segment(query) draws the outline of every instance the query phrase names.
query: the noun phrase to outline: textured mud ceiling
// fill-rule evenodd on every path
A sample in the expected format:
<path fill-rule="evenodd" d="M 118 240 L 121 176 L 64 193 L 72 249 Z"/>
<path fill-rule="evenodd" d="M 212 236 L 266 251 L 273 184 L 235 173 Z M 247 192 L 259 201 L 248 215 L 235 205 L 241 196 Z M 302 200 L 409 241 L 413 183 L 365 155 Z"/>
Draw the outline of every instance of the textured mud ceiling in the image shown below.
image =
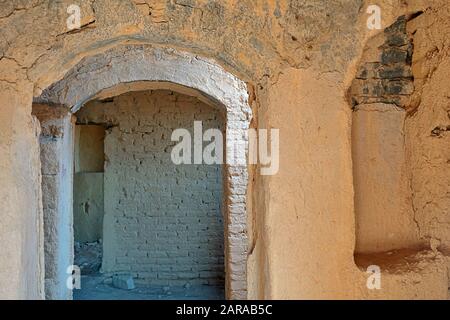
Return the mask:
<path fill-rule="evenodd" d="M 40 298 L 44 296 L 43 225 L 39 138 L 40 124 L 31 114 L 32 101 L 44 90 L 64 77 L 67 72 L 83 74 L 76 66 L 84 58 L 135 45 L 187 53 L 212 60 L 247 84 L 252 115 L 252 128 L 280 128 L 280 171 L 274 176 L 259 176 L 259 166 L 250 166 L 247 193 L 247 298 L 318 298 L 361 299 L 368 298 L 401 299 L 448 298 L 450 241 L 450 81 L 450 10 L 447 0 L 341 0 L 337 1 L 309 0 L 214 1 L 210 0 L 93 0 L 89 1 L 1 0 L 0 5 L 0 197 L 2 202 L 0 232 L 3 251 L 0 257 L 0 298 Z M 378 264 L 382 271 L 382 290 L 367 289 L 365 266 Z M 372 4 L 380 5 L 382 15 L 382 30 L 368 30 L 366 7 Z M 81 6 L 81 29 L 67 31 L 67 6 L 74 3 Z M 365 221 L 371 221 L 375 226 L 386 225 L 364 239 Z M 365 145 L 368 149 L 373 158 L 364 157 Z M 362 179 L 365 167 L 371 180 Z M 395 163 L 388 161 L 395 154 Z"/>

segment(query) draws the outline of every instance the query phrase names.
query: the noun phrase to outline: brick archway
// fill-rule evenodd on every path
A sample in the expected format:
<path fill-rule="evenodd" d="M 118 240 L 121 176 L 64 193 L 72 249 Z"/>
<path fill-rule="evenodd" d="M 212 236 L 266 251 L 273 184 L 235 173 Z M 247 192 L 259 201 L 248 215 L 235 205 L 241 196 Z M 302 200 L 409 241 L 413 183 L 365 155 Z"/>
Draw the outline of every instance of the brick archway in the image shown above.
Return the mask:
<path fill-rule="evenodd" d="M 226 123 L 226 158 L 224 183 L 225 259 L 226 281 L 226 294 L 228 299 L 245 299 L 247 295 L 246 271 L 247 249 L 247 212 L 246 197 L 248 180 L 247 159 L 248 144 L 247 133 L 252 115 L 245 83 L 226 71 L 213 61 L 187 53 L 165 48 L 161 48 L 144 45 L 128 45 L 114 48 L 99 54 L 84 58 L 61 79 L 42 92 L 41 96 L 35 98 L 36 103 L 56 104 L 69 108 L 71 113 L 78 111 L 85 103 L 95 98 L 115 95 L 119 92 L 135 91 L 144 88 L 173 89 L 205 100 L 221 109 L 225 113 Z"/>

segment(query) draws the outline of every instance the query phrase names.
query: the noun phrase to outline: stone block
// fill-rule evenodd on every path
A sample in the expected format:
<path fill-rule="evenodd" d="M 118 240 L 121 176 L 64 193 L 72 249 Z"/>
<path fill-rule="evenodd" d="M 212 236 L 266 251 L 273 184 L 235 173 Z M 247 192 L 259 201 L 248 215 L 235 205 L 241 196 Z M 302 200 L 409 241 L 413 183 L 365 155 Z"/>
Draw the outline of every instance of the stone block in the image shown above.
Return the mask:
<path fill-rule="evenodd" d="M 386 65 L 394 63 L 398 63 L 402 62 L 406 64 L 408 56 L 408 52 L 404 50 L 398 48 L 394 48 L 390 47 L 392 48 L 387 49 L 382 52 L 381 61 L 382 63 Z"/>
<path fill-rule="evenodd" d="M 130 290 L 135 289 L 135 286 L 133 277 L 131 275 L 127 274 L 128 275 L 114 275 L 112 279 L 112 285 L 117 288 L 126 290 Z"/>

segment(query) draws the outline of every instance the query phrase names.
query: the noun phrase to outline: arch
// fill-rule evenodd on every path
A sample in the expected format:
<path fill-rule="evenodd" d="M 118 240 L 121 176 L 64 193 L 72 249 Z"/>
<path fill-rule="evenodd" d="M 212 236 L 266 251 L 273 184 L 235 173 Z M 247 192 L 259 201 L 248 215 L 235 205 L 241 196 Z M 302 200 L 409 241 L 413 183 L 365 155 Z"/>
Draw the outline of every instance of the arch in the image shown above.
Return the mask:
<path fill-rule="evenodd" d="M 248 104 L 248 95 L 245 83 L 226 71 L 212 60 L 196 56 L 185 52 L 181 52 L 168 48 L 153 47 L 148 45 L 127 45 L 114 48 L 99 54 L 82 59 L 79 63 L 66 74 L 64 78 L 45 89 L 35 101 L 61 104 L 71 108 L 72 112 L 76 112 L 83 105 L 98 93 L 105 89 L 113 87 L 121 83 L 127 83 L 139 81 L 154 81 L 174 83 L 197 90 L 219 102 L 226 108 L 228 121 L 245 120 L 250 121 L 251 115 L 251 110 Z"/>
<path fill-rule="evenodd" d="M 33 100 L 37 103 L 56 104 L 65 106 L 75 113 L 89 100 L 116 95 L 120 92 L 142 90 L 142 88 L 152 89 L 169 89 L 195 96 L 201 100 L 208 100 L 210 104 L 218 106 L 226 115 L 226 159 L 224 181 L 225 260 L 227 299 L 245 299 L 247 295 L 246 273 L 247 247 L 247 216 L 246 195 L 248 182 L 247 155 L 248 148 L 247 133 L 252 116 L 246 84 L 211 60 L 187 53 L 168 48 L 163 48 L 146 45 L 126 45 L 110 49 L 102 53 L 84 58 L 61 79 L 43 91 L 41 95 Z"/>

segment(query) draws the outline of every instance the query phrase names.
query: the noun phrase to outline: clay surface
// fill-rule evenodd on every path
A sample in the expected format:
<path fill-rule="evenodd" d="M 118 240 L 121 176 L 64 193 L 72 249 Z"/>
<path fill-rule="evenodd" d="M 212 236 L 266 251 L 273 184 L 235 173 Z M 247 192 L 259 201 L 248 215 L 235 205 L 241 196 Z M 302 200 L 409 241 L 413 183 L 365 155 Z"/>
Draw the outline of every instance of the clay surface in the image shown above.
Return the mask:
<path fill-rule="evenodd" d="M 75 113 L 91 100 L 103 100 L 134 91 L 165 89 L 187 94 L 216 106 L 225 119 L 225 129 L 276 128 L 280 131 L 279 172 L 271 176 L 260 175 L 261 165 L 247 165 L 245 146 L 238 155 L 245 165 L 225 166 L 224 184 L 224 265 L 226 272 L 226 294 L 228 298 L 273 299 L 447 299 L 450 243 L 449 105 L 450 33 L 450 10 L 447 0 L 377 0 L 381 14 L 380 29 L 369 29 L 367 7 L 373 2 L 364 0 L 277 0 L 247 1 L 225 0 L 93 0 L 80 2 L 80 29 L 69 30 L 67 8 L 75 1 L 11 0 L 0 3 L 0 232 L 0 299 L 44 299 L 49 276 L 63 273 L 46 256 L 57 256 L 61 245 L 65 246 L 72 241 L 70 219 L 69 178 L 51 182 L 50 171 L 69 163 L 67 152 L 51 157 L 38 138 L 47 126 L 32 114 L 32 101 Z M 381 289 L 368 289 L 368 263 L 381 268 Z M 57 228 L 49 233 L 49 221 L 58 221 L 57 217 L 67 218 L 64 228 Z M 44 245 L 44 237 L 49 234 L 64 238 Z M 58 140 L 69 131 L 47 131 Z M 66 205 L 48 209 L 45 203 L 57 203 Z M 64 263 L 70 263 L 71 255 L 67 248 Z"/>

